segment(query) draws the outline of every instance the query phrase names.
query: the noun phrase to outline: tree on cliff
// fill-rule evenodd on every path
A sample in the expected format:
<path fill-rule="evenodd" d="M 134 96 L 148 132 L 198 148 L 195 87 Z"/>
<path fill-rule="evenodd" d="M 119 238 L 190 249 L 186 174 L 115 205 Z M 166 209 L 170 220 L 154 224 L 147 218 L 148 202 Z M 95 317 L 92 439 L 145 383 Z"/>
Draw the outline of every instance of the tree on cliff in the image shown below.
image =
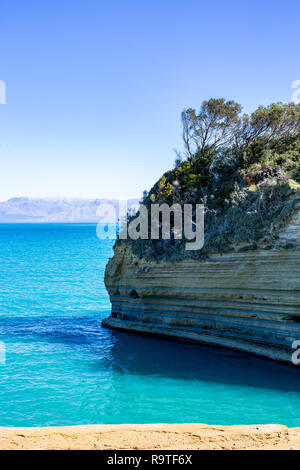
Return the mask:
<path fill-rule="evenodd" d="M 181 116 L 183 131 L 182 135 L 187 156 L 192 159 L 202 156 L 207 152 L 211 153 L 231 145 L 235 136 L 235 130 L 239 120 L 239 115 L 241 111 L 241 106 L 237 103 L 233 101 L 225 101 L 225 99 L 211 99 L 202 103 L 199 114 L 194 109 L 190 108 L 183 111 Z"/>
<path fill-rule="evenodd" d="M 243 242 L 255 247 L 259 240 L 264 240 L 271 247 L 276 245 L 276 231 L 291 214 L 300 195 L 300 105 L 276 103 L 265 107 L 261 106 L 250 115 L 242 114 L 242 108 L 237 102 L 220 99 L 212 99 L 203 102 L 198 113 L 192 108 L 184 110 L 181 117 L 183 129 L 184 154 L 178 155 L 174 169 L 166 172 L 143 198 L 143 203 L 147 206 L 156 203 L 203 204 L 205 208 L 205 246 L 200 254 L 229 250 L 233 244 Z M 184 243 L 179 240 L 149 240 L 131 242 L 133 252 L 143 257 L 163 257 L 176 259 L 190 255 L 183 250 Z"/>

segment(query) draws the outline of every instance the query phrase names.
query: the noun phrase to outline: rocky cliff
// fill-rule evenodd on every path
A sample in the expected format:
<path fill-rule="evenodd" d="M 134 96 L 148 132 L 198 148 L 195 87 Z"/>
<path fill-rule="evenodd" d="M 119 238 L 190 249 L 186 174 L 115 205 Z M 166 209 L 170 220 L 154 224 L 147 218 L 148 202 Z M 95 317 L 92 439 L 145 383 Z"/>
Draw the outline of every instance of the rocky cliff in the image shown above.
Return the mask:
<path fill-rule="evenodd" d="M 142 202 L 149 214 L 153 204 L 181 205 L 202 203 L 204 208 L 204 247 L 192 256 L 186 252 L 184 240 L 176 240 L 175 215 L 169 240 L 162 235 L 157 238 L 149 236 L 149 228 L 143 240 L 133 237 L 125 242 L 119 239 L 115 246 L 115 255 L 109 262 L 106 270 L 105 281 L 112 303 L 112 314 L 103 324 L 112 327 L 228 347 L 286 362 L 295 363 L 295 341 L 300 341 L 300 105 L 279 103 L 259 107 L 250 115 L 243 114 L 241 105 L 232 100 L 211 98 L 200 105 L 200 112 L 188 107 L 181 115 L 184 151 L 177 153 L 174 168 L 164 173 L 148 192 L 144 192 Z M 136 214 L 128 214 L 127 220 L 136 224 L 141 210 Z"/>
<path fill-rule="evenodd" d="M 112 304 L 111 316 L 103 321 L 104 326 L 126 330 L 233 348 L 277 360 L 291 363 L 293 340 L 300 340 L 300 204 L 293 216 L 278 236 L 281 248 L 271 249 L 263 245 L 251 250 L 238 245 L 230 254 L 212 254 L 205 260 L 183 260 L 173 263 L 162 261 L 145 261 L 134 256 L 126 244 L 117 243 L 114 256 L 110 259 L 106 269 L 105 282 Z"/>

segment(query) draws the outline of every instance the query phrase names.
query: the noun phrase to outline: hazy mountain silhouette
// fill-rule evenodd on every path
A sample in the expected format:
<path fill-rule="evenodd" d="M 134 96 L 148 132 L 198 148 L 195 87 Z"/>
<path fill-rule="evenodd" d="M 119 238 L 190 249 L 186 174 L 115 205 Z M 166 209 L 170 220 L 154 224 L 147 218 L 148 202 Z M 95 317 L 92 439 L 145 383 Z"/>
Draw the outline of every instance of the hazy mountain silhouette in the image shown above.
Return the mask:
<path fill-rule="evenodd" d="M 98 199 L 56 198 L 34 198 L 19 197 L 12 198 L 4 202 L 0 202 L 0 223 L 32 223 L 36 222 L 49 223 L 74 223 L 78 222 L 93 223 L 102 220 L 99 214 L 99 207 L 102 204 L 112 204 L 116 209 L 118 206 L 118 200 Z M 130 199 L 128 202 L 128 207 L 132 207 L 138 205 L 138 199 Z M 103 221 L 114 222 L 114 220 L 110 220 L 112 216 L 107 216 Z"/>

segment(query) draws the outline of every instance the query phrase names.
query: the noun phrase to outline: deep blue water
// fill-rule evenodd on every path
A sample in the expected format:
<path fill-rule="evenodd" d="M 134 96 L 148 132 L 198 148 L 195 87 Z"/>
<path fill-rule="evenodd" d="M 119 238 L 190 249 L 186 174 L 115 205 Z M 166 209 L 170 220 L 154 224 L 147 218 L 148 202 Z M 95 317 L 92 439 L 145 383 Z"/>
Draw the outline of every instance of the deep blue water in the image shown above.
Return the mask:
<path fill-rule="evenodd" d="M 300 426 L 300 369 L 230 351 L 107 330 L 101 327 L 101 319 L 109 315 L 110 305 L 103 281 L 105 264 L 112 253 L 112 240 L 98 241 L 95 225 L 65 224 L 43 225 L 0 225 L 0 341 L 4 342 L 6 351 L 6 363 L 0 363 L 0 426 L 34 426 L 103 423 L 198 422 L 221 424 L 281 423 L 291 426 Z"/>

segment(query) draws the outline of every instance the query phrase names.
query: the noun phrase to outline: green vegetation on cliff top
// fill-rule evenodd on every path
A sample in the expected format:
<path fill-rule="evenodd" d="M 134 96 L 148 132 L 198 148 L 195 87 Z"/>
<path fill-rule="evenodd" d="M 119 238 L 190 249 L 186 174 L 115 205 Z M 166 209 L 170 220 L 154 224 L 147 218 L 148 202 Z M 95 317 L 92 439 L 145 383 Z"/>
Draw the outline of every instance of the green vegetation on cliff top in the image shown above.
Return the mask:
<path fill-rule="evenodd" d="M 291 215 L 299 194 L 300 172 L 300 105 L 276 103 L 266 107 L 261 106 L 249 116 L 242 113 L 240 104 L 222 99 L 211 99 L 202 103 L 199 113 L 192 109 L 182 111 L 182 120 L 184 151 L 177 154 L 174 168 L 164 174 L 148 193 L 144 193 L 142 202 L 148 207 L 154 203 L 205 204 L 205 244 L 201 252 L 189 252 L 184 249 L 185 240 L 144 240 L 128 241 L 133 252 L 140 257 L 147 259 L 154 258 L 176 260 L 185 257 L 201 257 L 210 252 L 225 252 L 233 249 L 232 245 L 243 242 L 254 248 L 258 242 L 264 242 L 266 247 L 271 248 L 276 246 L 276 233 Z"/>

